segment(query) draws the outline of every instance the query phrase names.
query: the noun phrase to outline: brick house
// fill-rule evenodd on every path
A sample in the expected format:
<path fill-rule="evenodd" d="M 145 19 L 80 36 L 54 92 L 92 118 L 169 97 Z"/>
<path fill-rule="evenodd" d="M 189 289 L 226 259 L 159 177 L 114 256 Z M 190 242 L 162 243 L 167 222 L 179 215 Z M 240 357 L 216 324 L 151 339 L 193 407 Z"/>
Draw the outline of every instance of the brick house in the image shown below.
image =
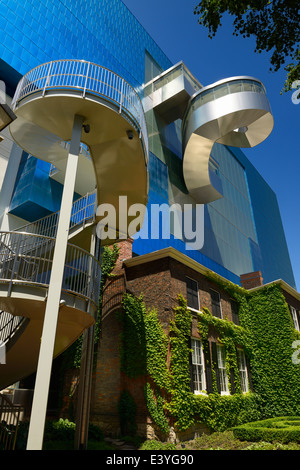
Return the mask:
<path fill-rule="evenodd" d="M 100 425 L 105 434 L 118 435 L 120 431 L 118 404 L 122 390 L 127 389 L 136 403 L 136 417 L 139 434 L 151 438 L 159 435 L 147 408 L 144 396 L 145 377 L 129 378 L 122 372 L 120 360 L 121 338 L 121 330 L 118 314 L 124 293 L 129 293 L 138 298 L 142 294 L 146 308 L 155 308 L 164 331 L 168 336 L 170 328 L 170 322 L 174 317 L 178 294 L 182 294 L 192 315 L 191 337 L 190 346 L 192 351 L 190 368 L 191 390 L 194 394 L 202 393 L 203 389 L 208 393 L 212 392 L 211 369 L 203 365 L 208 363 L 203 350 L 197 324 L 197 312 L 208 309 L 214 317 L 231 322 L 234 325 L 240 325 L 236 302 L 221 284 L 209 277 L 207 268 L 171 247 L 132 258 L 132 240 L 127 240 L 119 244 L 120 254 L 111 278 L 106 283 L 103 294 L 102 317 L 102 330 L 92 388 L 91 421 Z M 210 327 L 208 336 L 210 360 L 214 357 L 217 365 L 217 381 L 218 393 L 226 395 L 234 392 L 234 379 L 226 373 L 224 351 L 218 337 L 218 332 Z M 277 281 L 289 307 L 295 330 L 299 331 L 300 321 L 299 313 L 300 307 L 300 294 L 282 280 Z M 237 353 L 242 393 L 252 390 L 251 369 L 243 348 L 237 345 Z M 241 286 L 253 292 L 257 291 L 263 287 L 263 280 L 260 272 L 241 275 Z M 183 435 L 178 434 L 179 438 L 192 437 L 205 430 L 205 426 L 198 425 Z M 222 279 L 225 284 L 229 281 Z"/>

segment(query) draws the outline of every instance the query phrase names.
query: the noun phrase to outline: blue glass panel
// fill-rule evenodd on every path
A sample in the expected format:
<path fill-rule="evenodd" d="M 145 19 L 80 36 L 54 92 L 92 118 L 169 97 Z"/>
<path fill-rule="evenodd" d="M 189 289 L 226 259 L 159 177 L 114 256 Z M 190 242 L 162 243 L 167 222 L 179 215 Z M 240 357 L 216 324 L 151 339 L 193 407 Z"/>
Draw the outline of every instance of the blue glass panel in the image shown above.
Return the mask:
<path fill-rule="evenodd" d="M 1 34 L 0 55 L 0 79 L 5 80 L 8 93 L 12 95 L 20 77 L 41 63 L 57 59 L 86 59 L 107 67 L 124 77 L 142 94 L 145 77 L 145 51 L 149 53 L 157 65 L 157 70 L 164 70 L 173 65 L 160 48 L 120 0 L 78 0 L 74 3 L 67 0 L 2 0 L 0 23 Z M 211 155 L 219 162 L 219 171 L 224 197 L 207 206 L 205 212 L 205 245 L 201 251 L 188 251 L 187 255 L 236 283 L 240 274 L 254 270 L 260 265 L 265 283 L 280 277 L 293 286 L 295 284 L 276 196 L 240 150 L 216 144 Z M 62 187 L 48 177 L 46 165 L 26 157 L 22 160 L 11 205 L 11 211 L 17 215 L 37 218 L 44 210 L 44 215 L 59 208 Z M 185 194 L 181 165 L 181 150 L 178 123 L 163 130 L 165 164 L 151 153 L 149 159 L 150 189 L 148 207 L 153 203 L 161 204 L 168 202 L 169 181 Z M 134 250 L 138 255 L 171 245 L 185 253 L 185 243 L 172 237 L 171 240 L 135 240 Z M 166 148 L 173 151 L 168 153 Z"/>
<path fill-rule="evenodd" d="M 138 86 L 144 83 L 145 67 L 145 52 L 146 48 L 163 70 L 173 65 L 127 8 L 120 0 L 100 0 L 96 2 L 89 0 L 79 0 L 75 2 L 55 0 L 45 2 L 13 0 L 1 0 L 1 16 L 7 20 L 3 23 L 5 34 L 2 38 L 0 57 L 4 58 L 9 65 L 13 66 L 13 56 L 16 52 L 23 62 L 14 63 L 16 70 L 23 75 L 31 69 L 43 62 L 65 58 L 73 58 L 89 60 L 107 67 L 120 74 L 134 86 Z M 12 52 L 12 56 L 3 52 Z"/>
<path fill-rule="evenodd" d="M 262 263 L 262 275 L 265 283 L 280 279 L 284 280 L 293 287 L 295 287 L 295 282 L 290 260 L 289 254 L 276 195 L 240 149 L 230 148 L 230 150 L 244 167 L 246 172 L 252 211 L 255 224 L 257 238 L 256 241 L 260 248 Z"/>

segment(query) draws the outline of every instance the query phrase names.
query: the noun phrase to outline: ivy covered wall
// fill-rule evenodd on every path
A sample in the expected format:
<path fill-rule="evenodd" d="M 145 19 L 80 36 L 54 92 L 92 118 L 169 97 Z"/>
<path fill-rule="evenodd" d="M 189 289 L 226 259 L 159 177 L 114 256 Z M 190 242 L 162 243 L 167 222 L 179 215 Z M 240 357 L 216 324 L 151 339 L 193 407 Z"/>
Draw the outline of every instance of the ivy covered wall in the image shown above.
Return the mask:
<path fill-rule="evenodd" d="M 220 288 L 228 293 L 237 302 L 240 321 L 240 327 L 229 320 L 216 318 L 206 309 L 197 315 L 191 313 L 183 296 L 179 295 L 173 317 L 170 321 L 168 336 L 161 326 L 157 312 L 153 309 L 147 311 L 142 297 L 137 298 L 127 293 L 124 297 L 120 319 L 122 323 L 122 370 L 129 377 L 146 376 L 145 399 L 149 413 L 153 421 L 163 433 L 167 434 L 172 426 L 179 431 L 185 431 L 198 422 L 204 424 L 211 430 L 224 430 L 231 426 L 245 422 L 274 416 L 300 414 L 300 366 L 292 361 L 292 343 L 299 336 L 293 326 L 289 310 L 280 287 L 275 284 L 251 293 L 231 283 L 226 283 L 216 275 L 208 272 L 207 276 Z M 192 325 L 196 320 L 204 351 L 206 375 L 209 393 L 197 395 L 192 392 L 190 366 L 191 351 L 190 344 Z M 225 347 L 227 375 L 230 379 L 230 395 L 220 395 L 218 388 L 212 343 L 208 342 L 211 329 L 215 332 L 217 340 Z M 251 371 L 251 391 L 242 394 L 238 367 L 236 347 L 241 347 L 245 351 Z"/>
<path fill-rule="evenodd" d="M 260 396 L 262 401 L 261 405 L 264 416 L 269 417 L 284 415 L 300 414 L 300 371 L 299 364 L 295 364 L 292 360 L 293 349 L 292 345 L 295 340 L 299 338 L 299 333 L 294 328 L 290 312 L 287 304 L 280 288 L 276 283 L 248 296 L 248 309 L 241 314 L 242 323 L 249 333 L 249 349 L 251 356 L 252 377 L 255 391 Z"/>
<path fill-rule="evenodd" d="M 276 283 L 262 287 L 252 293 L 223 279 L 210 271 L 202 276 L 219 291 L 236 302 L 239 326 L 226 318 L 221 319 L 212 315 L 208 308 L 202 307 L 201 312 L 191 312 L 183 295 L 178 293 L 174 308 L 160 312 L 148 302 L 148 309 L 142 295 L 137 296 L 124 291 L 122 304 L 114 318 L 117 323 L 114 333 L 119 335 L 109 338 L 106 373 L 116 377 L 117 390 L 108 389 L 109 397 L 116 396 L 116 410 L 121 431 L 131 435 L 137 432 L 141 401 L 152 421 L 163 436 L 168 436 L 172 428 L 183 432 L 200 423 L 212 431 L 221 431 L 238 424 L 259 419 L 284 415 L 300 414 L 300 365 L 292 360 L 294 340 L 300 340 L 300 334 L 294 328 L 290 312 L 280 285 Z M 197 336 L 201 341 L 204 354 L 206 381 L 206 394 L 194 394 L 191 384 L 191 336 Z M 103 289 L 106 282 L 119 282 L 113 270 L 119 254 L 118 246 L 111 249 L 105 248 L 103 255 L 103 273 L 99 311 L 101 311 Z M 217 342 L 224 346 L 226 354 L 226 367 L 230 394 L 221 396 L 218 378 L 215 347 Z M 242 394 L 238 364 L 237 348 L 243 349 L 246 355 L 249 369 L 249 392 Z M 102 330 L 100 314 L 96 330 L 100 343 L 109 334 Z M 117 354 L 119 358 L 114 367 L 110 350 Z M 73 359 L 79 364 L 78 347 Z M 158 290 L 162 282 L 163 278 L 156 284 Z M 101 375 L 99 383 L 104 383 Z M 161 295 L 160 307 L 163 299 Z"/>

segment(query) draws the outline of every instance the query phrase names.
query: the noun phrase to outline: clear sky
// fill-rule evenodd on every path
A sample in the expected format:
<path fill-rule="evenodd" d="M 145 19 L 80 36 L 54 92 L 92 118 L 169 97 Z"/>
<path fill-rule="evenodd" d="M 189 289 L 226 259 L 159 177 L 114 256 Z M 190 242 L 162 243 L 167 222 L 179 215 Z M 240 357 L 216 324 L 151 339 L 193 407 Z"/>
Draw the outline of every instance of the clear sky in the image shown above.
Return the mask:
<path fill-rule="evenodd" d="M 224 78 L 239 75 L 248 75 L 258 78 L 264 83 L 271 106 L 275 122 L 273 131 L 265 142 L 251 149 L 243 149 L 245 154 L 277 195 L 297 288 L 300 289 L 300 251 L 299 246 L 300 230 L 300 103 L 296 106 L 292 101 L 292 92 L 281 94 L 286 75 L 283 69 L 274 73 L 270 72 L 270 53 L 254 54 L 255 42 L 253 38 L 245 39 L 232 35 L 233 29 L 231 19 L 226 18 L 214 39 L 208 39 L 208 31 L 197 23 L 197 17 L 192 13 L 198 0 L 122 0 L 125 4 L 174 64 L 182 60 L 192 73 L 204 86 Z"/>

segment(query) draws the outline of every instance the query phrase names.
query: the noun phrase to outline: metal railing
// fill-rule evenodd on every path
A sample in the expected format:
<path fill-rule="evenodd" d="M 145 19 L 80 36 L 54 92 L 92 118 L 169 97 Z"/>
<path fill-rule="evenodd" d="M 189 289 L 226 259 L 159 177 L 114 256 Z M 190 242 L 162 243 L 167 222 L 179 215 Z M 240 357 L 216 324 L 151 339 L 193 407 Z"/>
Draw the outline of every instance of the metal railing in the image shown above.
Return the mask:
<path fill-rule="evenodd" d="M 81 142 L 80 141 L 80 146 L 79 153 L 89 160 L 91 160 L 91 156 L 88 148 L 87 145 Z M 55 165 L 51 164 L 49 172 L 49 177 L 53 176 L 60 171 L 60 170 L 55 167 Z M 63 141 L 65 142 L 61 142 L 61 146 L 69 152 L 70 146 L 70 142 L 68 141 Z"/>
<path fill-rule="evenodd" d="M 195 79 L 191 73 L 184 64 L 181 62 L 168 69 L 145 84 L 144 91 L 144 95 L 147 96 L 171 82 L 178 77 L 184 76 L 190 84 L 192 89 L 194 89 L 194 92 L 198 91 L 202 86 L 197 79 Z"/>
<path fill-rule="evenodd" d="M 20 316 L 16 316 L 9 313 L 5 311 L 0 311 L 0 344 L 2 343 L 6 343 L 14 334 L 19 327 L 23 322 L 24 321 L 24 317 Z"/>
<path fill-rule="evenodd" d="M 265 90 L 263 84 L 257 80 L 251 79 L 242 78 L 240 79 L 233 79 L 214 85 L 206 87 L 198 91 L 196 95 L 193 100 L 194 101 L 193 106 L 200 106 L 223 96 L 240 92 L 253 92 L 265 94 Z"/>
<path fill-rule="evenodd" d="M 32 282 L 37 284 L 48 285 L 50 277 L 54 247 L 60 210 L 37 221 L 18 228 L 13 232 L 0 234 L 0 275 L 5 281 L 10 280 L 8 295 L 11 290 L 13 281 Z M 98 294 L 100 286 L 100 276 L 99 267 L 95 268 L 95 261 L 91 262 L 90 255 L 76 247 L 68 245 L 63 286 L 64 290 L 80 294 L 96 303 L 98 302 Z M 97 206 L 97 195 L 95 190 L 78 199 L 73 204 L 70 222 L 70 229 L 74 228 L 94 219 Z M 0 311 L 0 343 L 7 343 L 13 336 L 26 318 L 20 316 L 16 316 L 4 311 Z M 92 273 L 94 277 L 85 285 Z M 37 235 L 36 239 L 31 237 Z"/>
<path fill-rule="evenodd" d="M 97 206 L 97 193 L 96 190 L 78 199 L 73 203 L 70 221 L 70 229 L 80 225 L 95 217 Z M 58 211 L 36 221 L 20 227 L 15 230 L 17 232 L 23 232 L 52 237 L 56 236 L 60 211 Z"/>
<path fill-rule="evenodd" d="M 9 283 L 8 290 L 9 296 L 14 283 L 34 284 L 40 286 L 48 287 L 50 281 L 55 243 L 55 238 L 23 232 L 0 232 L 0 279 Z M 86 251 L 74 245 L 68 244 L 67 248 L 62 287 L 63 291 L 84 297 L 87 300 L 92 301 L 97 307 L 100 286 L 101 272 L 100 263 L 96 258 Z"/>
<path fill-rule="evenodd" d="M 12 107 L 14 111 L 18 106 L 23 98 L 27 97 L 36 92 L 41 92 L 44 96 L 48 91 L 59 90 L 71 90 L 79 92 L 83 98 L 88 94 L 97 96 L 115 105 L 118 111 L 128 115 L 135 125 L 141 134 L 145 148 L 148 154 L 148 143 L 146 123 L 142 103 L 136 91 L 120 76 L 108 69 L 91 62 L 80 60 L 57 60 L 40 65 L 30 71 L 20 80 L 12 102 Z"/>
<path fill-rule="evenodd" d="M 0 393 L 0 450 L 14 450 L 16 443 L 18 429 L 22 414 L 24 410 L 22 406 L 13 404 L 7 397 Z"/>
<path fill-rule="evenodd" d="M 170 71 L 167 71 L 161 74 L 158 78 L 153 80 L 153 91 L 155 91 L 160 88 L 169 83 L 179 76 L 183 75 L 187 79 L 194 90 L 197 91 L 201 88 L 201 84 L 194 78 L 186 67 L 183 63 L 180 63 L 179 65 L 172 67 Z"/>
<path fill-rule="evenodd" d="M 253 92 L 261 94 L 266 94 L 264 85 L 258 80 L 248 77 L 233 77 L 215 83 L 202 88 L 191 98 L 190 104 L 183 119 L 183 128 L 182 132 L 184 133 L 187 124 L 192 113 L 198 108 L 219 98 L 241 92 Z"/>

